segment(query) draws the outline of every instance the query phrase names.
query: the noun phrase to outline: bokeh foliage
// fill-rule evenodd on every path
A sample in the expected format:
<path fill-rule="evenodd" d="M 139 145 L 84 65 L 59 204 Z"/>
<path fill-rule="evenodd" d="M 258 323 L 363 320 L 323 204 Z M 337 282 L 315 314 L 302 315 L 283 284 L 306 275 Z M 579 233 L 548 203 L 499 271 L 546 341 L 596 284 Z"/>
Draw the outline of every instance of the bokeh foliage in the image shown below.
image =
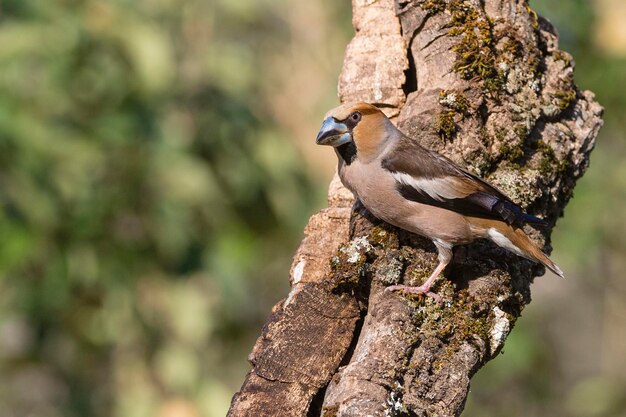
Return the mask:
<path fill-rule="evenodd" d="M 299 152 L 263 104 L 264 57 L 288 35 L 280 5 L 267 2 L 222 2 L 157 0 L 65 1 L 10 0 L 1 3 L 0 42 L 0 288 L 0 414 L 50 416 L 143 416 L 184 414 L 219 415 L 224 413 L 234 386 L 240 381 L 246 368 L 245 355 L 270 306 L 288 289 L 286 266 L 318 193 L 306 175 Z"/>

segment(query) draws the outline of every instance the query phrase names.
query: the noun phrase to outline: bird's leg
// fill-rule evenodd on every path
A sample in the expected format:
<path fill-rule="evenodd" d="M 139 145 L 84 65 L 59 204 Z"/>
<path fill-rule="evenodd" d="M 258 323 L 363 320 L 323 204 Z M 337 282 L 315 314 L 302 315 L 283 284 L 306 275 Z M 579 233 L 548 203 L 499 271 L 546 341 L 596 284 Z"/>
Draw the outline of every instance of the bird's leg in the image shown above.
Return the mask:
<path fill-rule="evenodd" d="M 425 294 L 430 297 L 431 297 L 437 301 L 441 301 L 441 297 L 437 294 L 430 291 L 430 289 L 436 279 L 447 265 L 447 263 L 441 263 L 441 261 L 428 279 L 427 279 L 425 283 L 420 286 L 399 285 L 395 285 L 385 288 L 385 291 L 394 291 L 398 290 L 405 294 Z"/>
<path fill-rule="evenodd" d="M 435 242 L 435 244 L 439 250 L 439 263 L 438 265 L 428 279 L 420 286 L 395 285 L 385 288 L 385 291 L 394 291 L 398 290 L 405 294 L 425 294 L 430 297 L 431 297 L 437 301 L 441 301 L 441 297 L 437 294 L 430 291 L 430 289 L 436 279 L 449 263 L 452 258 L 452 254 L 451 247 L 447 245 L 440 245 Z"/>

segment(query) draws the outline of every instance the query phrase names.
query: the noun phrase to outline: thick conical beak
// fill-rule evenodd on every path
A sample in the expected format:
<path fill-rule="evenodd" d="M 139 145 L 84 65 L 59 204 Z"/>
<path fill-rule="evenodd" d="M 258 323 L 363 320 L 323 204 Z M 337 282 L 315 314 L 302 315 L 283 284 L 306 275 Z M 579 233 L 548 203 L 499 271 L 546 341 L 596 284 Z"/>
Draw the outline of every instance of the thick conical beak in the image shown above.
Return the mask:
<path fill-rule="evenodd" d="M 352 140 L 351 134 L 348 128 L 345 124 L 338 122 L 332 117 L 327 117 L 324 121 L 316 139 L 316 143 L 320 145 L 327 145 L 336 147 L 349 142 Z"/>

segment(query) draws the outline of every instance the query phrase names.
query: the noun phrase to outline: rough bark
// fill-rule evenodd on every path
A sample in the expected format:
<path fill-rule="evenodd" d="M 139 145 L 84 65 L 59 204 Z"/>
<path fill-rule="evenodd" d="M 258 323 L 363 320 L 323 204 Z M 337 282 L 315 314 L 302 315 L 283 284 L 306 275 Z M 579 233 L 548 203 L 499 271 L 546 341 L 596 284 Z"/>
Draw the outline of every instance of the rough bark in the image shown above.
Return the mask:
<path fill-rule="evenodd" d="M 544 269 L 484 241 L 455 249 L 455 258 L 435 288 L 445 301 L 439 305 L 429 298 L 410 299 L 383 291 L 385 286 L 399 282 L 420 283 L 436 266 L 436 250 L 430 241 L 374 220 L 335 178 L 329 190 L 329 207 L 311 218 L 291 270 L 292 289 L 288 297 L 276 305 L 249 358 L 252 367 L 240 391 L 233 398 L 229 416 L 458 416 L 463 408 L 473 373 L 498 354 L 524 306 L 530 302 L 530 284 Z M 357 33 L 347 48 L 339 86 L 340 100 L 378 103 L 402 130 L 425 146 L 437 150 L 468 169 L 490 180 L 528 211 L 549 220 L 551 228 L 526 231 L 549 251 L 549 233 L 570 197 L 577 179 L 584 173 L 601 123 L 602 109 L 591 92 L 578 90 L 573 81 L 572 56 L 558 49 L 555 28 L 532 11 L 524 0 L 414 0 L 353 0 L 353 22 Z"/>

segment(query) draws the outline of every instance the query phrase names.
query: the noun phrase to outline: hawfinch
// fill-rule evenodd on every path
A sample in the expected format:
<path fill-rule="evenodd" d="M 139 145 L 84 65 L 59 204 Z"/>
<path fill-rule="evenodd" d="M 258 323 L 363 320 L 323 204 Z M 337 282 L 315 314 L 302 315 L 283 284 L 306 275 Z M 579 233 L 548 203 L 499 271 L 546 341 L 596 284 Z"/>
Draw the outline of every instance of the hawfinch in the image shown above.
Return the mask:
<path fill-rule="evenodd" d="M 563 278 L 563 273 L 520 228 L 525 223 L 540 225 L 545 221 L 528 214 L 492 185 L 463 169 L 444 156 L 423 147 L 397 129 L 379 109 L 365 102 L 342 105 L 328 112 L 316 139 L 316 144 L 333 146 L 338 158 L 338 173 L 342 182 L 374 216 L 395 226 L 431 239 L 438 250 L 439 264 L 423 285 L 416 287 L 401 285 L 390 286 L 385 290 L 399 290 L 404 293 L 425 294 L 438 298 L 429 288 L 451 260 L 453 246 L 470 243 L 478 238 L 485 238 L 518 255 L 541 264 Z"/>

